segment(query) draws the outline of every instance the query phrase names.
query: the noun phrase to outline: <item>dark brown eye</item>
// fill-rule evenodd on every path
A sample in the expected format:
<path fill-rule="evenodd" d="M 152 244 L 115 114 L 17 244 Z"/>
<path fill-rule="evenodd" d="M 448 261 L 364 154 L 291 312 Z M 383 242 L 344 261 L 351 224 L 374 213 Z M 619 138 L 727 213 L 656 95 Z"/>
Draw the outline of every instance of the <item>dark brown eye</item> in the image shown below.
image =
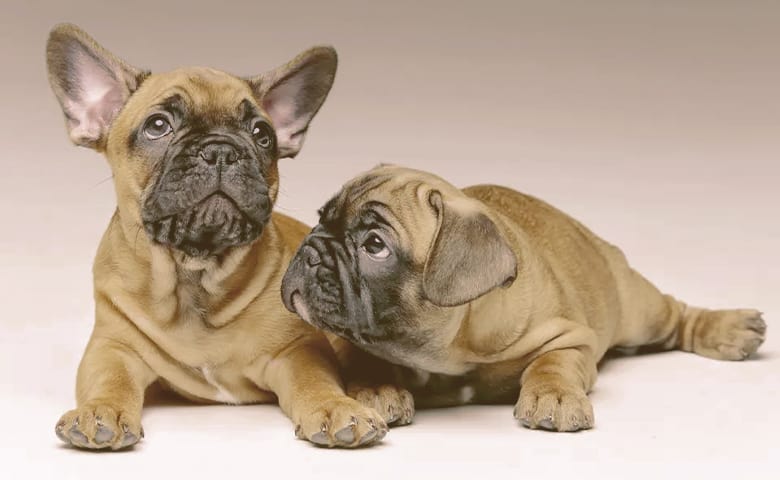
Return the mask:
<path fill-rule="evenodd" d="M 252 130 L 252 135 L 257 145 L 264 149 L 267 149 L 271 147 L 273 141 L 272 136 L 272 131 L 270 127 L 266 122 L 258 121 L 253 125 Z"/>
<path fill-rule="evenodd" d="M 370 233 L 362 245 L 362 249 L 371 257 L 375 259 L 381 260 L 386 258 L 390 255 L 390 251 L 383 240 L 375 233 Z"/>
<path fill-rule="evenodd" d="M 164 137 L 173 131 L 171 124 L 163 114 L 157 114 L 151 116 L 144 125 L 143 131 L 146 137 L 151 140 L 155 140 Z"/>

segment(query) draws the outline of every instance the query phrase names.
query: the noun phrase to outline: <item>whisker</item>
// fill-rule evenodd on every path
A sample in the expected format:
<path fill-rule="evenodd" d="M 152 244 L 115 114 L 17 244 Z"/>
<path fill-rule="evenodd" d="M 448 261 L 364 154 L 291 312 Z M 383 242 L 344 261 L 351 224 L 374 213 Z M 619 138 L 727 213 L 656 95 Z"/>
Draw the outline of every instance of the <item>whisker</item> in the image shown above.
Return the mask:
<path fill-rule="evenodd" d="M 142 225 L 140 226 L 138 226 L 134 239 L 134 248 L 133 246 L 134 253 L 138 254 L 137 253 L 137 243 L 138 235 L 141 231 L 143 227 Z"/>
<path fill-rule="evenodd" d="M 114 178 L 113 174 L 108 177 L 98 182 L 91 187 L 94 188 L 95 188 Z"/>

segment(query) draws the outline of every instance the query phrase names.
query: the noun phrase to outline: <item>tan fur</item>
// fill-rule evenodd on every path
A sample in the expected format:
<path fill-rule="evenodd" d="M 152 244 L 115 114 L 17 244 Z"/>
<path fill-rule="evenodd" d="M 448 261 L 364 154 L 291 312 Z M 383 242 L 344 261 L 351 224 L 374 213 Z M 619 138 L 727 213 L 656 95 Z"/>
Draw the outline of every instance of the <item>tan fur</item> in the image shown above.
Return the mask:
<path fill-rule="evenodd" d="M 622 251 L 597 237 L 580 223 L 540 200 L 503 187 L 486 185 L 459 190 L 433 174 L 392 166 L 381 166 L 349 182 L 342 191 L 347 198 L 347 215 L 354 215 L 366 202 L 382 202 L 390 211 L 389 219 L 407 253 L 421 272 L 436 240 L 437 215 L 430 202 L 431 192 L 439 192 L 446 205 L 464 215 L 485 214 L 494 222 L 517 259 L 517 278 L 509 288 L 499 287 L 460 306 L 445 308 L 418 301 L 413 293 L 422 290 L 418 283 L 403 286 L 417 318 L 410 319 L 426 346 L 425 351 L 400 349 L 396 346 L 362 346 L 376 355 L 413 368 L 396 372 L 405 375 L 405 385 L 414 392 L 416 402 L 422 406 L 439 406 L 465 403 L 513 401 L 521 387 L 514 415 L 528 427 L 570 431 L 591 427 L 594 415 L 586 395 L 595 381 L 597 363 L 609 348 L 651 346 L 661 349 L 680 349 L 717 359 L 740 360 L 755 352 L 762 342 L 766 326 L 756 310 L 707 310 L 691 307 L 661 292 L 628 265 Z M 379 185 L 349 197 L 354 190 L 374 180 Z M 347 357 L 345 341 L 332 339 L 343 358 Z M 482 244 L 452 246 L 478 252 Z M 500 269 L 503 265 L 485 264 L 484 269 Z M 463 272 L 476 278 L 478 272 Z"/>
<path fill-rule="evenodd" d="M 146 158 L 133 155 L 127 144 L 133 130 L 143 123 L 149 107 L 174 91 L 183 96 L 193 110 L 217 115 L 233 113 L 242 99 L 254 99 L 247 82 L 228 74 L 206 68 L 189 68 L 148 76 L 128 100 L 112 124 L 106 138 L 92 146 L 105 153 L 112 168 L 117 197 L 117 209 L 101 241 L 94 263 L 95 326 L 77 374 L 77 408 L 64 414 L 55 429 L 62 440 L 82 448 L 122 448 L 133 444 L 143 436 L 140 422 L 145 389 L 157 380 L 188 398 L 204 402 L 239 403 L 277 402 L 295 424 L 297 436 L 328 446 L 356 446 L 380 439 L 387 430 L 381 415 L 345 395 L 334 354 L 324 336 L 284 308 L 279 295 L 283 272 L 308 227 L 290 218 L 275 212 L 258 240 L 247 246 L 234 248 L 221 258 L 193 259 L 180 252 L 151 243 L 141 225 L 140 200 L 153 172 Z M 278 174 L 275 163 L 267 179 L 272 201 L 278 192 Z M 62 26 L 53 35 L 74 35 L 89 43 L 91 39 L 74 27 Z"/>

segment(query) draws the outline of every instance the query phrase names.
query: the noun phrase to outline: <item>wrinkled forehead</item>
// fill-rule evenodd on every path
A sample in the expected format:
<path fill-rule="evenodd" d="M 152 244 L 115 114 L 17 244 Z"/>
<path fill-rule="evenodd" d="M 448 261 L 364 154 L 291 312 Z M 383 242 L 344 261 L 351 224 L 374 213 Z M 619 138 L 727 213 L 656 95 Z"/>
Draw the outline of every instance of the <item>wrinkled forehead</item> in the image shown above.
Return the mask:
<path fill-rule="evenodd" d="M 247 82 L 230 74 L 213 69 L 196 67 L 179 69 L 169 72 L 150 75 L 128 102 L 127 109 L 137 113 L 148 107 L 171 104 L 203 114 L 230 116 L 235 116 L 247 107 L 257 110 L 257 114 L 262 115 L 252 91 Z"/>
<path fill-rule="evenodd" d="M 420 206 L 429 205 L 428 201 L 431 191 L 436 190 L 446 195 L 451 195 L 459 192 L 455 187 L 436 175 L 426 172 L 394 165 L 381 165 L 349 181 L 342 189 L 342 194 L 349 204 L 357 204 L 372 200 L 385 202 L 392 207 L 397 207 L 399 214 L 407 214 L 406 210 L 418 211 Z"/>
<path fill-rule="evenodd" d="M 435 233 L 437 220 L 436 212 L 429 202 L 430 191 L 455 188 L 439 178 L 426 173 L 394 166 L 381 166 L 349 181 L 336 196 L 327 203 L 320 212 L 322 223 L 327 227 L 346 230 L 361 222 L 365 223 L 365 219 L 375 213 L 380 215 L 398 234 L 403 245 L 414 249 L 414 256 L 424 260 L 430 241 Z"/>

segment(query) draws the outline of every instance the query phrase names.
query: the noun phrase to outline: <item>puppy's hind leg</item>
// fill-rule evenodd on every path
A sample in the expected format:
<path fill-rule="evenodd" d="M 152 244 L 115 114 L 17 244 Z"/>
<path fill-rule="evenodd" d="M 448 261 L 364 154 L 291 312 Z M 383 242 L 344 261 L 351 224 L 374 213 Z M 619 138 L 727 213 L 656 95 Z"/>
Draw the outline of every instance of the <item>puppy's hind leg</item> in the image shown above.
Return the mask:
<path fill-rule="evenodd" d="M 688 306 L 667 296 L 672 314 L 670 319 L 676 326 L 662 344 L 665 348 L 675 348 L 719 360 L 743 360 L 756 352 L 765 339 L 766 325 L 759 311 L 751 309 L 725 310 L 710 310 Z"/>
<path fill-rule="evenodd" d="M 742 360 L 755 353 L 765 339 L 766 325 L 759 311 L 751 309 L 711 310 L 689 306 L 669 295 L 662 295 L 645 280 L 641 278 L 643 285 L 627 303 L 631 306 L 622 320 L 614 347 L 631 347 L 650 346 L 664 350 L 677 349 L 720 360 Z"/>

